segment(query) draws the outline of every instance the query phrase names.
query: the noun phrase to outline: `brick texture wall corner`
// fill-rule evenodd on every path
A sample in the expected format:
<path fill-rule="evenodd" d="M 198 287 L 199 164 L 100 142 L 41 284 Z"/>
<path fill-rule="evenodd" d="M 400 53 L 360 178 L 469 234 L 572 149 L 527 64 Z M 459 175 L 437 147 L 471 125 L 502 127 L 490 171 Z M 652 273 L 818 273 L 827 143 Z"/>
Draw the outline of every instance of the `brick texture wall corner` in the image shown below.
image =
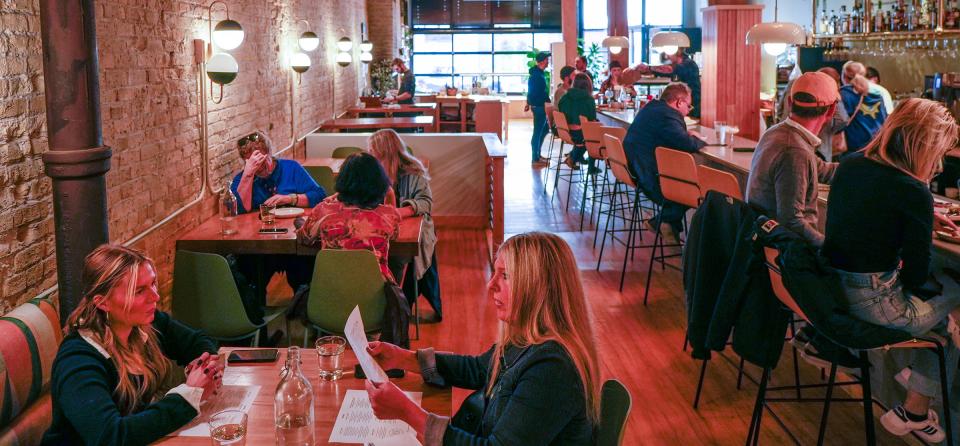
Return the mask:
<path fill-rule="evenodd" d="M 198 75 L 193 62 L 192 39 L 207 38 L 206 9 L 196 1 L 146 2 L 130 0 L 97 1 L 96 15 L 100 64 L 101 108 L 105 143 L 114 149 L 111 171 L 107 175 L 110 239 L 120 244 L 164 219 L 196 198 L 201 186 Z M 257 129 L 265 130 L 280 150 L 354 102 L 363 83 L 358 61 L 344 69 L 335 64 L 336 40 L 345 35 L 359 43 L 361 22 L 366 22 L 366 8 L 363 0 L 230 0 L 230 17 L 243 25 L 246 36 L 240 48 L 230 51 L 241 67 L 237 79 L 226 87 L 222 104 L 208 103 L 211 182 L 219 188 L 242 166 L 232 141 Z M 47 150 L 43 94 L 41 41 L 38 0 L 0 0 L 0 96 L 0 315 L 56 284 L 55 246 L 50 180 L 44 175 L 41 154 Z M 157 263 L 164 308 L 169 308 L 175 238 L 215 214 L 215 200 L 209 197 L 186 210 L 134 245 L 148 253 Z M 286 60 L 297 49 L 297 38 L 308 26 L 300 20 L 305 19 L 322 40 L 320 48 L 308 54 L 314 63 L 298 85 Z M 214 21 L 225 18 L 222 6 L 214 9 Z"/>

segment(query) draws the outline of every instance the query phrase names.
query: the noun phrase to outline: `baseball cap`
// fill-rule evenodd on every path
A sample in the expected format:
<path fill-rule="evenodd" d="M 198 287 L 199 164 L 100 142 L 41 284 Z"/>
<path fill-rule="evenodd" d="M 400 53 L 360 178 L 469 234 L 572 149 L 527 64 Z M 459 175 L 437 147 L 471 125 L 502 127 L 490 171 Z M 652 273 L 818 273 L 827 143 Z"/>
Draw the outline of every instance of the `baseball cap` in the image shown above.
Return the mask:
<path fill-rule="evenodd" d="M 809 72 L 803 74 L 794 81 L 790 92 L 794 105 L 804 107 L 820 107 L 832 105 L 839 100 L 839 92 L 837 86 L 836 81 L 827 74 L 820 72 Z M 809 96 L 799 100 L 795 97 L 799 93 L 805 93 Z M 808 98 L 813 97 L 812 101 Z"/>
<path fill-rule="evenodd" d="M 541 62 L 545 60 L 551 56 L 552 55 L 548 52 L 539 52 L 535 57 L 536 62 Z"/>

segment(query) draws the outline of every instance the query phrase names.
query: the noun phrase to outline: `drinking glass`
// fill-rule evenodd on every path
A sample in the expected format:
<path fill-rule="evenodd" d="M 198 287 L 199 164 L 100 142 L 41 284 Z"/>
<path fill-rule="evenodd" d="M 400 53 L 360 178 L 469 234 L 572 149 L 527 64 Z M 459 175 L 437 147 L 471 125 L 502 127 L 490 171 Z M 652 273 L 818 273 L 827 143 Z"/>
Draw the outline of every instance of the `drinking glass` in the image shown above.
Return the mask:
<path fill-rule="evenodd" d="M 318 354 L 319 366 L 319 375 L 321 380 L 328 381 L 337 380 L 341 378 L 343 372 L 340 363 L 341 358 L 346 346 L 346 341 L 343 337 L 337 336 L 325 336 L 317 339 L 315 346 Z"/>
<path fill-rule="evenodd" d="M 247 423 L 247 414 L 240 410 L 224 410 L 210 416 L 208 421 L 212 443 L 216 446 L 244 446 L 246 441 Z"/>
<path fill-rule="evenodd" d="M 723 121 L 714 121 L 714 128 L 715 134 L 718 144 L 724 144 L 726 123 Z"/>
<path fill-rule="evenodd" d="M 275 216 L 273 212 L 276 208 L 276 205 L 260 204 L 260 219 L 262 223 L 265 227 L 272 227 L 275 223 Z"/>

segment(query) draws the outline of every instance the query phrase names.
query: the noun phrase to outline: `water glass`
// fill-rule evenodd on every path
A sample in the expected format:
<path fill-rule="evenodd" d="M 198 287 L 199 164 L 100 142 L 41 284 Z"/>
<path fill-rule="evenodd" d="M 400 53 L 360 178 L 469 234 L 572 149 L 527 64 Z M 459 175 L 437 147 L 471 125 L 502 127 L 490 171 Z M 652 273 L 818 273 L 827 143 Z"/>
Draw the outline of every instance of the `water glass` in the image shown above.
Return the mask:
<path fill-rule="evenodd" d="M 326 381 L 333 381 L 341 378 L 343 373 L 341 366 L 341 359 L 346 345 L 346 341 L 343 337 L 337 336 L 324 336 L 316 340 L 316 349 L 318 354 L 320 379 Z"/>
<path fill-rule="evenodd" d="M 725 134 L 726 123 L 723 121 L 714 121 L 714 128 L 715 134 L 718 144 L 724 144 Z"/>
<path fill-rule="evenodd" d="M 246 441 L 247 425 L 247 415 L 244 411 L 238 410 L 224 410 L 210 416 L 208 422 L 213 445 L 218 446 L 244 446 Z"/>
<path fill-rule="evenodd" d="M 276 208 L 276 205 L 260 204 L 260 219 L 262 223 L 265 227 L 272 227 L 275 223 L 275 216 L 273 212 Z"/>

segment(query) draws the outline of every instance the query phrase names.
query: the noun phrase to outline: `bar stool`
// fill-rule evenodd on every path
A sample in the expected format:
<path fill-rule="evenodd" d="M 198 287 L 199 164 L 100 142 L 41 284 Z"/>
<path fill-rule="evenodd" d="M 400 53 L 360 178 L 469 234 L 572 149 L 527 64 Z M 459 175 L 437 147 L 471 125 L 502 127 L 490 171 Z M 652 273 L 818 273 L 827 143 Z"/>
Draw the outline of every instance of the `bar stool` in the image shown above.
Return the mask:
<path fill-rule="evenodd" d="M 603 127 L 601 123 L 597 121 L 590 121 L 584 116 L 580 116 L 580 123 L 588 156 L 593 160 L 593 163 L 597 170 L 591 173 L 588 169 L 586 181 L 584 181 L 581 201 L 580 218 L 580 232 L 583 228 L 585 209 L 585 205 L 588 193 L 588 186 L 592 180 L 591 210 L 590 215 L 590 221 L 593 222 L 593 215 L 597 198 L 603 191 L 598 192 L 597 185 L 597 175 L 602 171 L 604 178 L 604 188 L 606 185 L 606 157 L 602 140 L 603 132 Z"/>
<path fill-rule="evenodd" d="M 581 179 L 581 173 L 580 169 L 571 169 L 568 174 L 561 175 L 561 167 L 564 165 L 563 160 L 563 148 L 564 144 L 568 144 L 572 147 L 577 146 L 571 137 L 568 123 L 565 114 L 559 111 L 552 112 L 558 135 L 561 142 L 555 167 L 554 193 L 551 199 L 555 198 L 559 183 L 561 179 L 568 183 L 568 188 L 566 208 L 569 208 L 570 191 L 575 183 L 579 183 Z"/>
<path fill-rule="evenodd" d="M 546 157 L 547 159 L 552 161 L 553 153 L 558 134 L 553 114 L 556 109 L 552 103 L 545 103 L 545 110 L 548 128 L 550 132 L 550 140 Z M 545 186 L 549 179 L 550 173 L 552 166 L 548 165 L 545 169 L 542 170 L 541 175 L 542 183 L 544 184 L 543 193 L 546 194 L 546 188 Z"/>
<path fill-rule="evenodd" d="M 837 344 L 858 351 L 861 359 L 861 375 L 858 381 L 862 388 L 862 399 L 834 399 L 832 395 L 834 387 L 842 383 L 836 383 L 837 364 L 832 362 L 827 388 L 818 434 L 818 446 L 823 444 L 829 417 L 829 409 L 832 401 L 847 402 L 859 402 L 863 403 L 866 444 L 871 445 L 876 444 L 875 427 L 873 416 L 873 403 L 870 379 L 870 364 L 867 355 L 867 349 L 917 348 L 933 350 L 938 356 L 940 371 L 941 388 L 944 414 L 943 418 L 947 444 L 953 446 L 949 391 L 946 374 L 945 345 L 936 338 L 917 337 L 903 342 L 886 345 L 877 345 L 857 349 Z M 782 389 L 767 389 L 771 370 L 768 366 L 763 371 L 746 443 L 757 445 L 764 407 L 770 411 L 783 429 L 792 437 L 790 433 L 768 405 L 769 402 L 787 402 L 816 401 L 816 399 L 788 398 L 767 398 L 766 391 Z M 772 247 L 764 247 L 765 260 L 774 294 L 781 303 L 800 317 L 808 324 L 813 325 L 810 319 L 787 289 L 783 281 L 782 271 L 777 261 L 779 250 Z"/>
<path fill-rule="evenodd" d="M 697 165 L 697 174 L 702 192 L 704 195 L 703 199 L 709 190 L 714 190 L 736 199 L 743 200 L 740 186 L 737 177 L 730 173 L 702 165 Z"/>
<path fill-rule="evenodd" d="M 692 208 L 698 208 L 704 193 L 700 187 L 696 162 L 690 153 L 684 152 L 663 147 L 656 147 L 655 152 L 659 175 L 659 183 L 664 200 L 668 200 Z M 662 217 L 662 206 L 655 222 L 655 236 L 649 264 L 644 296 L 644 307 L 648 301 L 653 266 L 656 261 L 660 261 L 665 267 L 667 258 L 679 257 L 681 253 L 666 255 L 665 247 L 675 247 L 682 248 L 683 242 L 677 233 L 677 243 L 663 244 L 661 229 Z M 686 218 L 682 218 L 682 224 L 686 228 Z M 658 247 L 660 251 L 660 255 L 655 254 Z"/>
<path fill-rule="evenodd" d="M 612 135 L 604 135 L 603 139 L 607 157 L 607 163 L 616 180 L 612 194 L 614 198 L 620 194 L 619 188 L 621 184 L 626 187 L 624 204 L 618 207 L 612 200 L 608 217 L 605 225 L 604 236 L 601 242 L 601 249 L 598 257 L 597 270 L 599 270 L 607 236 L 612 233 L 611 239 L 623 243 L 625 247 L 625 251 L 620 280 L 619 291 L 623 290 L 627 260 L 631 257 L 631 253 L 640 248 L 651 247 L 655 245 L 638 244 L 637 240 L 642 241 L 642 231 L 641 218 L 642 205 L 641 192 L 628 166 L 628 162 L 621 141 Z M 622 217 L 626 229 L 616 230 L 614 214 L 620 210 L 625 210 L 630 208 L 630 215 Z M 617 237 L 617 232 L 627 232 L 627 240 L 622 240 Z M 630 191 L 634 192 L 630 203 Z M 610 228 L 613 222 L 613 229 Z"/>
<path fill-rule="evenodd" d="M 599 127 L 599 135 L 595 132 L 589 136 L 587 130 L 583 130 L 589 153 L 592 140 L 599 145 L 599 154 L 600 158 L 603 162 L 602 177 L 602 183 L 599 190 L 595 192 L 592 202 L 598 207 L 594 241 L 593 246 L 595 249 L 599 234 L 600 222 L 601 218 L 606 214 L 609 219 L 612 215 L 615 219 L 621 215 L 617 212 L 624 210 L 614 206 L 616 197 L 613 192 L 613 185 L 609 178 L 610 171 L 607 150 L 603 143 L 603 139 L 604 135 L 609 135 L 614 137 L 620 141 L 623 141 L 626 135 L 626 129 L 621 127 L 605 126 Z M 610 198 L 605 211 L 604 205 L 608 198 Z M 629 165 L 624 155 L 623 163 Z M 591 210 L 591 218 L 594 212 L 593 204 Z"/>

